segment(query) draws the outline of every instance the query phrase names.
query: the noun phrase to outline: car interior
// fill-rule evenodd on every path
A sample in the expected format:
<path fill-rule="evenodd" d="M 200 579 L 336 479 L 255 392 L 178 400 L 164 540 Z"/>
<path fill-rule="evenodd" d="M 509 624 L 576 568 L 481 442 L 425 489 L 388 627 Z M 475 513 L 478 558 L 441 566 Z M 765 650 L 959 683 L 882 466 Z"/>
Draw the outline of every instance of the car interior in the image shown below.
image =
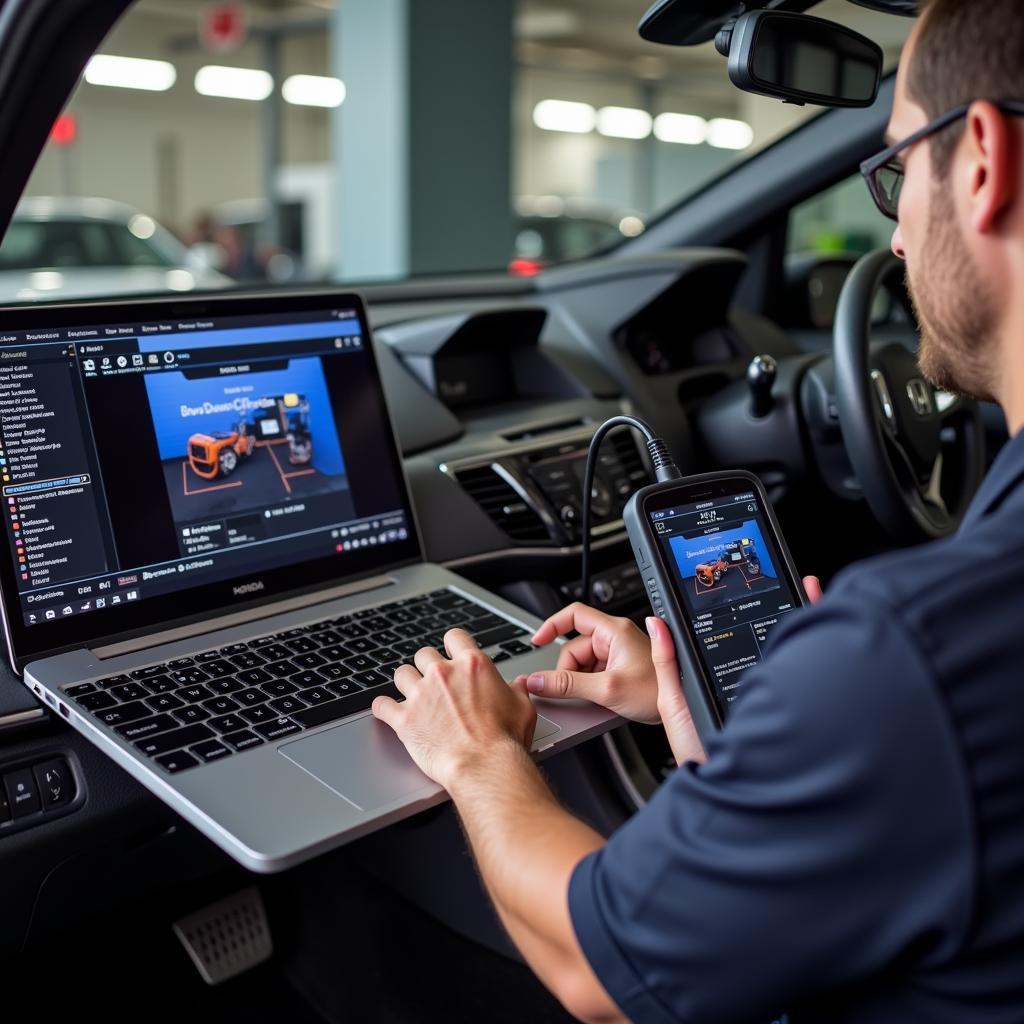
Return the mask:
<path fill-rule="evenodd" d="M 426 559 L 542 619 L 575 599 L 642 623 L 651 606 L 621 517 L 629 496 L 654 478 L 646 449 L 628 429 L 607 436 L 592 490 L 591 589 L 581 590 L 581 491 L 586 451 L 597 426 L 616 414 L 641 416 L 667 444 L 683 474 L 744 468 L 764 483 L 798 570 L 828 580 L 856 560 L 950 533 L 1007 433 L 998 408 L 940 395 L 937 451 L 917 452 L 873 424 L 900 417 L 886 405 L 885 384 L 901 395 L 915 376 L 916 325 L 900 262 L 888 250 L 891 227 L 872 207 L 857 166 L 881 148 L 900 47 L 913 22 L 911 2 L 662 0 L 647 12 L 634 0 L 441 0 L 429 5 L 378 5 L 375 0 L 186 0 L 0 0 L 0 223 L 32 196 L 105 197 L 141 210 L 145 223 L 119 212 L 132 237 L 82 219 L 104 246 L 174 275 L 145 239 L 170 227 L 190 295 L 361 294 Z M 0 965 L 9 1007 L 54 1018 L 60 1010 L 102 1014 L 106 1020 L 559 1021 L 571 1019 L 520 960 L 487 901 L 452 807 L 443 801 L 284 871 L 260 875 L 241 866 L 35 695 L 5 661 L 0 670 L 0 792 L 26 776 L 44 795 L 28 812 L 0 802 Z M 740 93 L 726 58 L 737 17 L 768 8 L 832 19 L 872 39 L 884 67 L 871 97 L 855 105 L 782 103 L 776 95 Z M 566 807 L 607 835 L 643 807 L 675 764 L 661 728 L 621 723 L 545 760 L 542 769 Z M 0 257 L 0 332 L 27 306 L 125 298 L 132 280 L 86 252 L 90 275 L 77 281 L 74 251 L 92 244 L 65 207 L 34 231 L 16 220 Z M 604 226 L 585 256 L 555 236 L 585 177 Z M 110 87 L 97 54 L 179 66 L 176 85 Z M 192 67 L 244 68 L 272 80 L 264 99 L 231 98 L 231 76 L 192 93 Z M 306 105 L 278 101 L 276 86 L 313 72 L 345 86 Z M 241 232 L 216 205 L 249 197 L 263 183 L 262 220 Z M 181 275 L 133 289 L 131 298 L 183 292 Z M 705 140 L 715 123 L 719 132 L 750 130 L 742 145 L 716 147 Z M 531 228 L 545 246 L 524 250 L 516 235 Z M 705 133 L 697 144 L 667 141 L 692 129 Z M 372 104 L 359 108 L 359 90 L 377 82 Z M 35 278 L 6 288 L 4 270 Z M 267 185 L 266 168 L 288 171 Z"/>

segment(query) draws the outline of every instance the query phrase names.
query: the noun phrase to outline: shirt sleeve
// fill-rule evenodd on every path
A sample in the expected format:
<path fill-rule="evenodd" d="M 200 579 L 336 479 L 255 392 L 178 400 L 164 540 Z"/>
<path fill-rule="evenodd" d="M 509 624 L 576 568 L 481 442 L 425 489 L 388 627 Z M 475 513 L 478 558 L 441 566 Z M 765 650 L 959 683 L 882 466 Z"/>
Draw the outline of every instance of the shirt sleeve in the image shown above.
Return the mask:
<path fill-rule="evenodd" d="M 896 615 L 872 594 L 847 585 L 816 607 L 795 614 L 778 629 L 766 661 L 752 672 L 725 728 L 709 741 L 706 765 L 682 765 L 647 805 L 574 870 L 569 889 L 570 913 L 582 950 L 610 996 L 632 1021 L 659 1024 L 765 1021 L 874 973 L 904 957 L 923 965 L 949 955 L 964 938 L 971 910 L 975 858 L 970 797 L 959 745 L 921 654 Z"/>

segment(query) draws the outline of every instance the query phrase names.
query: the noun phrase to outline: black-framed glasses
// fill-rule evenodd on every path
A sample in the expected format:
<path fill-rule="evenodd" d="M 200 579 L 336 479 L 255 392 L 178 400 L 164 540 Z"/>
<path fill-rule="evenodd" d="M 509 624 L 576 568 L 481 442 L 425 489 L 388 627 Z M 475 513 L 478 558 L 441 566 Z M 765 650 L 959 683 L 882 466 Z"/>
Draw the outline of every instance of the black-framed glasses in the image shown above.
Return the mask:
<path fill-rule="evenodd" d="M 914 144 L 942 130 L 967 114 L 974 101 L 959 106 L 941 115 L 924 127 L 860 164 L 860 169 L 872 198 L 881 213 L 894 221 L 898 221 L 898 205 L 904 177 L 904 167 L 896 159 L 899 153 Z M 992 101 L 995 107 L 1006 114 L 1024 116 L 1024 102 L 1007 100 L 1003 101 Z"/>

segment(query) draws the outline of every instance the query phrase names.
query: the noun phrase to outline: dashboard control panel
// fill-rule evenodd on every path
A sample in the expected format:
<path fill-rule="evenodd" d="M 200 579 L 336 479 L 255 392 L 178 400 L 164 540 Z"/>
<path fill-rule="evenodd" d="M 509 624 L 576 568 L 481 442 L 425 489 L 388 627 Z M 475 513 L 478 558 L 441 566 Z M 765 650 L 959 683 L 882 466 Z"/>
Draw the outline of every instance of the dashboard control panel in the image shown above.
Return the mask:
<path fill-rule="evenodd" d="M 58 812 L 65 810 L 74 802 L 78 789 L 74 774 L 66 758 L 57 753 L 44 758 L 34 757 L 31 761 L 0 764 L 0 837 L 41 822 Z"/>

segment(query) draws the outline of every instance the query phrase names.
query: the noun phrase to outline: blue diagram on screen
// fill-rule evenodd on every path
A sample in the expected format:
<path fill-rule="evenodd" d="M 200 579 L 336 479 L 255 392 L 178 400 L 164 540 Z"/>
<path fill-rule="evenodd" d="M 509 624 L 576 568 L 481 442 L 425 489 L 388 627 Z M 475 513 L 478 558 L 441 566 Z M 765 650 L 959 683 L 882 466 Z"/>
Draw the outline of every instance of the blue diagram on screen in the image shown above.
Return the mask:
<path fill-rule="evenodd" d="M 339 494 L 338 519 L 352 510 L 344 459 L 319 357 L 291 358 L 286 367 L 221 376 L 189 376 L 179 371 L 147 374 L 145 380 L 152 419 L 174 517 L 177 522 L 194 521 L 326 493 Z"/>
<path fill-rule="evenodd" d="M 780 584 L 759 524 L 751 518 L 735 528 L 697 537 L 673 536 L 669 542 L 676 569 L 679 575 L 682 594 L 693 612 L 701 612 L 747 598 L 753 595 L 778 588 Z"/>

